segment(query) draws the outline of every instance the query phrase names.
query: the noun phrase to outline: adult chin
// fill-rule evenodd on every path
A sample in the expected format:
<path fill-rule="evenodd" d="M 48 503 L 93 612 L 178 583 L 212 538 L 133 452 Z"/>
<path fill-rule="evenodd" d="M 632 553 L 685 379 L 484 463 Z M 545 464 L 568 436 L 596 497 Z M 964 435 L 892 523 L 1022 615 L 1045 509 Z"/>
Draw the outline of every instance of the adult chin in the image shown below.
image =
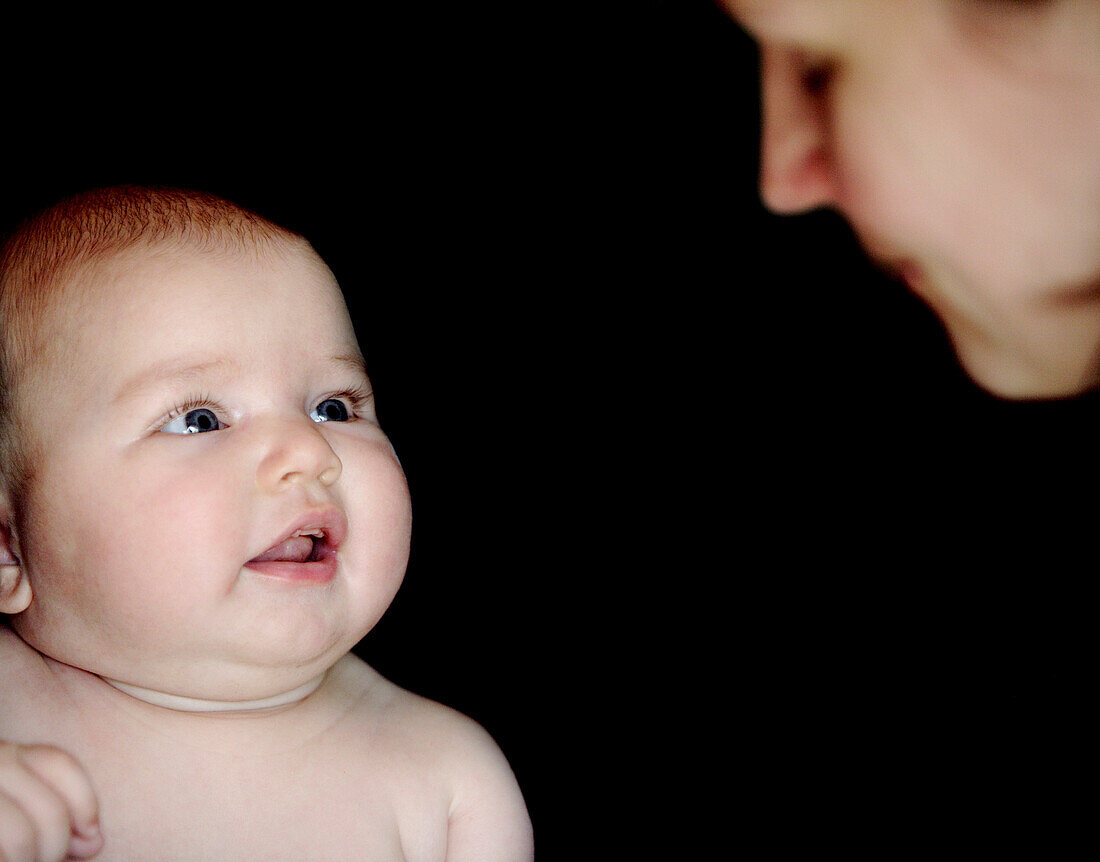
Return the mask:
<path fill-rule="evenodd" d="M 975 384 L 996 397 L 1008 400 L 1054 400 L 1072 398 L 1094 389 L 1100 384 L 1100 310 L 1087 314 L 1081 312 L 1036 320 L 1029 329 L 1026 323 L 1014 332 L 996 333 L 979 329 L 968 322 L 948 315 L 941 315 L 960 365 Z"/>
<path fill-rule="evenodd" d="M 992 349 L 987 345 L 965 338 L 952 337 L 956 353 L 963 369 L 976 385 L 998 398 L 1015 401 L 1068 399 L 1095 389 L 1100 382 L 1094 359 L 1086 367 L 1067 367 L 1066 363 L 1053 362 L 1043 363 L 1008 349 Z"/>
<path fill-rule="evenodd" d="M 949 266 L 930 267 L 911 259 L 880 259 L 887 270 L 901 281 L 933 311 L 945 329 L 961 367 L 977 386 L 997 397 L 1008 400 L 1050 400 L 1070 398 L 1096 388 L 1100 382 L 1100 287 L 1071 289 L 1028 295 L 976 289 L 974 283 Z"/>

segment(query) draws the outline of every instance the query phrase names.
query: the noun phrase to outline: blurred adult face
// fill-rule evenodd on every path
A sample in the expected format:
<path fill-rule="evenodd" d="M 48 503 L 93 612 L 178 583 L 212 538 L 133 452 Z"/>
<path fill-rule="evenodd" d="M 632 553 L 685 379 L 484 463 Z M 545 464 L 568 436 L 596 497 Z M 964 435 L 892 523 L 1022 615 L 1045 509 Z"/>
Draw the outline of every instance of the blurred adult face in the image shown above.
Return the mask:
<path fill-rule="evenodd" d="M 1100 340 L 1100 3 L 1090 0 L 1023 2 L 996 0 L 720 0 L 761 45 L 763 121 L 761 188 L 764 201 L 777 212 L 793 213 L 826 206 L 845 214 L 871 256 L 899 275 L 941 316 L 964 367 L 982 386 L 1008 397 L 1053 397 L 1076 393 L 1097 383 Z"/>

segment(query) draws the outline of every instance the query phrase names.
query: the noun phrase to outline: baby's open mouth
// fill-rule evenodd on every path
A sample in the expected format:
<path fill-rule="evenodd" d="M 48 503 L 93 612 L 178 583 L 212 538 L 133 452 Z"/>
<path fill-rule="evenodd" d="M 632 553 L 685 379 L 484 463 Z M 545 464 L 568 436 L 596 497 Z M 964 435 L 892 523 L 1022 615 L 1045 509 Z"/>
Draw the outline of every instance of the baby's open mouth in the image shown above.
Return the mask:
<path fill-rule="evenodd" d="M 322 559 L 326 552 L 331 552 L 323 530 L 318 529 L 310 531 L 298 531 L 292 536 L 284 540 L 249 562 L 290 562 L 297 563 L 316 562 Z"/>
<path fill-rule="evenodd" d="M 337 572 L 337 553 L 347 532 L 347 523 L 343 514 L 332 507 L 305 513 L 289 526 L 283 536 L 269 548 L 246 563 L 245 568 L 279 580 L 322 583 L 332 580 Z"/>

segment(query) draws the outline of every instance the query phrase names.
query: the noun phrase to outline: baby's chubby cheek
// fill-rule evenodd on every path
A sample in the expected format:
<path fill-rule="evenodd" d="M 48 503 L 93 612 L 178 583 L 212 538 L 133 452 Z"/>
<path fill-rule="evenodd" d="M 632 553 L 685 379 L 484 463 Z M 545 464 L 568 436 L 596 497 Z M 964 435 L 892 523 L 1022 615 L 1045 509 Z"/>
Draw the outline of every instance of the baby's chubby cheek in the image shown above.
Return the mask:
<path fill-rule="evenodd" d="M 98 594 L 112 597 L 116 608 L 142 594 L 147 595 L 151 579 L 165 588 L 178 580 L 194 585 L 197 579 L 218 577 L 227 565 L 235 565 L 244 546 L 243 529 L 247 523 L 239 508 L 240 502 L 224 481 L 218 485 L 205 469 L 167 472 L 118 470 L 113 476 L 101 477 L 92 472 L 89 482 L 52 482 L 55 504 L 46 504 L 41 533 L 52 551 L 50 564 L 70 574 L 89 599 Z M 106 482 L 110 493 L 97 493 L 96 488 Z M 140 595 L 131 591 L 140 583 L 147 587 Z"/>
<path fill-rule="evenodd" d="M 403 473 L 394 459 L 382 469 L 371 470 L 369 475 L 357 476 L 355 470 L 346 467 L 339 484 L 343 486 L 339 489 L 348 519 L 349 533 L 340 555 L 352 590 L 374 593 L 395 593 L 403 578 L 409 555 L 412 524 L 412 508 L 407 484 Z"/>

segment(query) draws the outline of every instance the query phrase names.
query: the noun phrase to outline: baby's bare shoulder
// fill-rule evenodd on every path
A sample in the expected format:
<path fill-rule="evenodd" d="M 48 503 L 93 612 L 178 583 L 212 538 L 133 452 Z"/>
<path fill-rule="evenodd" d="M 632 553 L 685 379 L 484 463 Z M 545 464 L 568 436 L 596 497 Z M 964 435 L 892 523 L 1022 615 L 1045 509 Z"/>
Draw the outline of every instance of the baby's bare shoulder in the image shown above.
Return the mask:
<path fill-rule="evenodd" d="M 364 666 L 363 673 L 369 675 L 370 686 L 357 705 L 355 721 L 370 729 L 371 736 L 392 762 L 401 765 L 410 788 L 419 786 L 422 793 L 430 788 L 444 801 L 447 824 L 447 859 L 518 862 L 532 858 L 531 824 L 518 783 L 503 752 L 488 732 L 476 721 L 449 707 L 403 689 Z"/>
<path fill-rule="evenodd" d="M 369 738 L 375 748 L 393 750 L 410 768 L 429 769 L 436 775 L 450 775 L 456 770 L 460 772 L 469 761 L 484 757 L 495 758 L 500 752 L 489 735 L 479 724 L 456 710 L 400 687 L 379 674 L 357 658 L 347 657 L 332 671 L 337 692 L 350 704 L 345 723 L 360 738 Z"/>

